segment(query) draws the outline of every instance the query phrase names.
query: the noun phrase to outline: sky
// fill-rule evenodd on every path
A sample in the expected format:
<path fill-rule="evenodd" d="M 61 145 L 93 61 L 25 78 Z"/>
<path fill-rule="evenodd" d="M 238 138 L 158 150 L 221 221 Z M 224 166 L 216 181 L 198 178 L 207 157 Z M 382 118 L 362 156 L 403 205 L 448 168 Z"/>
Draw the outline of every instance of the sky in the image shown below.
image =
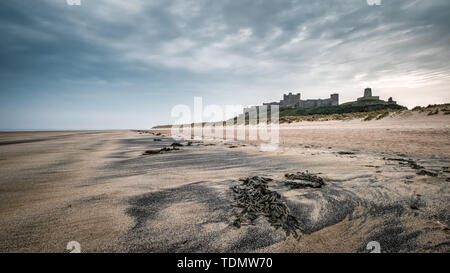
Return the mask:
<path fill-rule="evenodd" d="M 301 93 L 303 99 L 328 98 L 331 93 L 340 93 L 340 102 L 352 101 L 362 96 L 364 88 L 371 87 L 374 95 L 386 100 L 390 97 L 406 107 L 450 102 L 450 1 L 446 0 L 249 0 L 181 0 L 80 0 L 80 5 L 68 5 L 68 0 L 1 0 L 0 5 L 0 130 L 48 130 L 149 128 L 155 125 L 172 123 L 176 118 L 170 115 L 176 104 L 192 107 L 195 97 L 201 97 L 204 105 L 253 105 L 280 100 L 283 94 L 289 92 Z"/>

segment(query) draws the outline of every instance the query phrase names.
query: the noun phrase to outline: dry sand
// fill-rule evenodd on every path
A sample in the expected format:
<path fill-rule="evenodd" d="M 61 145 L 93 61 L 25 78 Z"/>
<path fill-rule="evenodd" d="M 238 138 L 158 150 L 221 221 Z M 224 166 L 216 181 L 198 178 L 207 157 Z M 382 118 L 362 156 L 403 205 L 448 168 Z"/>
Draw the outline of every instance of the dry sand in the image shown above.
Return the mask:
<path fill-rule="evenodd" d="M 441 114 L 429 116 L 425 113 L 420 113 L 416 111 L 404 111 L 399 113 L 395 113 L 383 119 L 379 120 L 364 121 L 360 119 L 345 120 L 315 121 L 308 121 L 289 123 L 283 123 L 279 125 L 279 140 L 280 144 L 290 146 L 300 145 L 330 147 L 353 150 L 368 151 L 382 153 L 398 153 L 405 154 L 433 156 L 449 158 L 450 154 L 450 115 Z M 149 131 L 163 133 L 168 135 L 172 134 L 170 129 L 149 130 Z M 215 131 L 210 132 L 205 129 L 204 134 L 208 137 L 214 136 Z M 252 143 L 259 143 L 262 141 L 249 141 L 249 133 L 247 129 L 246 134 L 246 141 Z M 226 137 L 226 132 L 222 134 Z"/>
<path fill-rule="evenodd" d="M 179 151 L 143 156 L 145 150 L 167 146 L 174 141 L 168 136 L 157 137 L 151 134 L 126 131 L 34 132 L 0 133 L 0 252 L 64 252 L 68 241 L 79 241 L 82 252 L 368 252 L 365 247 L 369 241 L 379 241 L 383 252 L 446 252 L 450 251 L 449 218 L 450 115 L 428 116 L 407 111 L 399 116 L 368 122 L 348 121 L 306 122 L 282 125 L 280 132 L 280 149 L 270 152 L 261 152 L 257 145 L 237 143 L 237 148 L 231 149 L 223 141 L 216 141 L 210 147 L 197 142 L 190 146 L 183 146 Z M 278 182 L 271 182 L 270 188 L 280 193 L 294 214 L 302 223 L 302 238 L 298 241 L 273 228 L 263 216 L 254 225 L 244 226 L 239 229 L 232 226 L 236 209 L 231 206 L 233 198 L 229 187 L 237 182 L 232 180 L 252 175 L 259 175 L 280 179 L 284 173 L 307 170 L 317 173 L 325 179 L 327 185 L 320 189 L 291 189 Z M 416 170 L 407 165 L 386 158 L 400 158 L 412 160 L 437 176 L 418 175 Z M 343 151 L 353 151 L 355 154 L 339 154 Z M 152 141 L 161 137 L 161 142 Z"/>

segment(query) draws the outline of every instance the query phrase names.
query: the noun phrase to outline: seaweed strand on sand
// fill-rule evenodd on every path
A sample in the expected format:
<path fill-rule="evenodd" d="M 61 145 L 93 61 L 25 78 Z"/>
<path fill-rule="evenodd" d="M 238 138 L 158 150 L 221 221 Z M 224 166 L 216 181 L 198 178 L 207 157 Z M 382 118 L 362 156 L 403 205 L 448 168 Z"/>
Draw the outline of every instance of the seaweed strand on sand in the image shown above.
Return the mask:
<path fill-rule="evenodd" d="M 253 224 L 253 221 L 258 218 L 258 216 L 263 215 L 267 218 L 271 225 L 278 229 L 280 227 L 286 232 L 286 236 L 292 235 L 296 238 L 300 238 L 296 231 L 300 228 L 300 224 L 297 218 L 291 214 L 290 210 L 286 204 L 281 198 L 280 194 L 274 191 L 269 190 L 267 183 L 273 179 L 256 176 L 239 180 L 243 183 L 231 187 L 234 193 L 235 201 L 235 206 L 242 208 L 242 210 L 233 224 L 236 227 L 240 228 L 243 223 L 248 223 Z"/>

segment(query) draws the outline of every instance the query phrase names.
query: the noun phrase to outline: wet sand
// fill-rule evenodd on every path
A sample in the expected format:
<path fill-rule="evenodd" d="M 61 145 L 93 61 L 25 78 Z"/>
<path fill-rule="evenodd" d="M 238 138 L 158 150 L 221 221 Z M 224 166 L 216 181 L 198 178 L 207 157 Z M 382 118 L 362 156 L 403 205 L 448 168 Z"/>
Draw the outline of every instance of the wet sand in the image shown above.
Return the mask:
<path fill-rule="evenodd" d="M 387 130 L 378 131 L 381 139 L 392 139 L 388 144 L 369 149 L 363 138 L 374 134 L 367 128 L 367 132 L 348 126 L 345 136 L 349 138 L 348 130 L 357 130 L 361 144 L 338 142 L 319 130 L 315 138 L 288 128 L 292 135 L 283 139 L 279 149 L 272 152 L 261 152 L 256 144 L 234 143 L 238 147 L 231 149 L 224 141 L 215 141 L 212 146 L 195 143 L 191 146 L 184 146 L 178 151 L 142 156 L 144 151 L 168 146 L 174 141 L 169 137 L 131 131 L 34 132 L 0 134 L 0 252 L 64 252 L 68 241 L 79 241 L 82 252 L 368 252 L 365 247 L 369 241 L 379 241 L 382 252 L 450 252 L 449 165 L 449 128 L 442 124 L 432 128 L 403 128 L 388 126 Z M 232 225 L 236 211 L 230 186 L 235 185 L 239 178 L 256 175 L 279 179 L 285 174 L 307 170 L 325 178 L 326 186 L 319 189 L 310 188 L 293 190 L 278 182 L 269 182 L 270 189 L 278 192 L 302 225 L 300 241 L 288 236 L 281 230 L 275 230 L 263 216 L 259 217 L 254 225 L 245 225 L 238 229 Z M 417 170 L 397 159 L 412 160 L 437 176 L 419 175 Z M 409 145 L 392 138 L 394 136 L 406 138 Z M 409 134 L 411 129 L 422 134 Z"/>

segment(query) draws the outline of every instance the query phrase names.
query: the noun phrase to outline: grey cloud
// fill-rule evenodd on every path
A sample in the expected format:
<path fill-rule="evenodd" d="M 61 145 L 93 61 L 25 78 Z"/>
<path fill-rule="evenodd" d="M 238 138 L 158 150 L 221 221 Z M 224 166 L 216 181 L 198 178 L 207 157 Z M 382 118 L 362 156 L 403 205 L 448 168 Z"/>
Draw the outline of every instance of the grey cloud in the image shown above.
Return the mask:
<path fill-rule="evenodd" d="M 361 74 L 359 85 L 368 80 L 373 81 L 397 75 L 418 76 L 445 79 L 450 73 L 449 50 L 450 2 L 446 0 L 426 1 L 382 0 L 383 6 L 368 6 L 365 0 L 333 1 L 329 0 L 269 1 L 258 0 L 228 1 L 144 1 L 137 0 L 123 1 L 83 1 L 80 7 L 67 6 L 63 1 L 50 0 L 32 1 L 8 1 L 0 2 L 1 61 L 3 65 L 0 69 L 2 77 L 13 74 L 15 78 L 31 78 L 40 75 L 51 75 L 57 79 L 99 79 L 107 81 L 126 81 L 141 82 L 145 77 L 166 82 L 170 74 L 186 82 L 199 80 L 195 73 L 217 81 L 208 83 L 208 88 L 221 81 L 246 89 L 250 85 L 260 85 L 265 89 L 265 82 L 279 83 L 280 89 L 296 84 L 308 83 L 320 89 L 323 83 L 347 87 L 349 79 Z"/>

